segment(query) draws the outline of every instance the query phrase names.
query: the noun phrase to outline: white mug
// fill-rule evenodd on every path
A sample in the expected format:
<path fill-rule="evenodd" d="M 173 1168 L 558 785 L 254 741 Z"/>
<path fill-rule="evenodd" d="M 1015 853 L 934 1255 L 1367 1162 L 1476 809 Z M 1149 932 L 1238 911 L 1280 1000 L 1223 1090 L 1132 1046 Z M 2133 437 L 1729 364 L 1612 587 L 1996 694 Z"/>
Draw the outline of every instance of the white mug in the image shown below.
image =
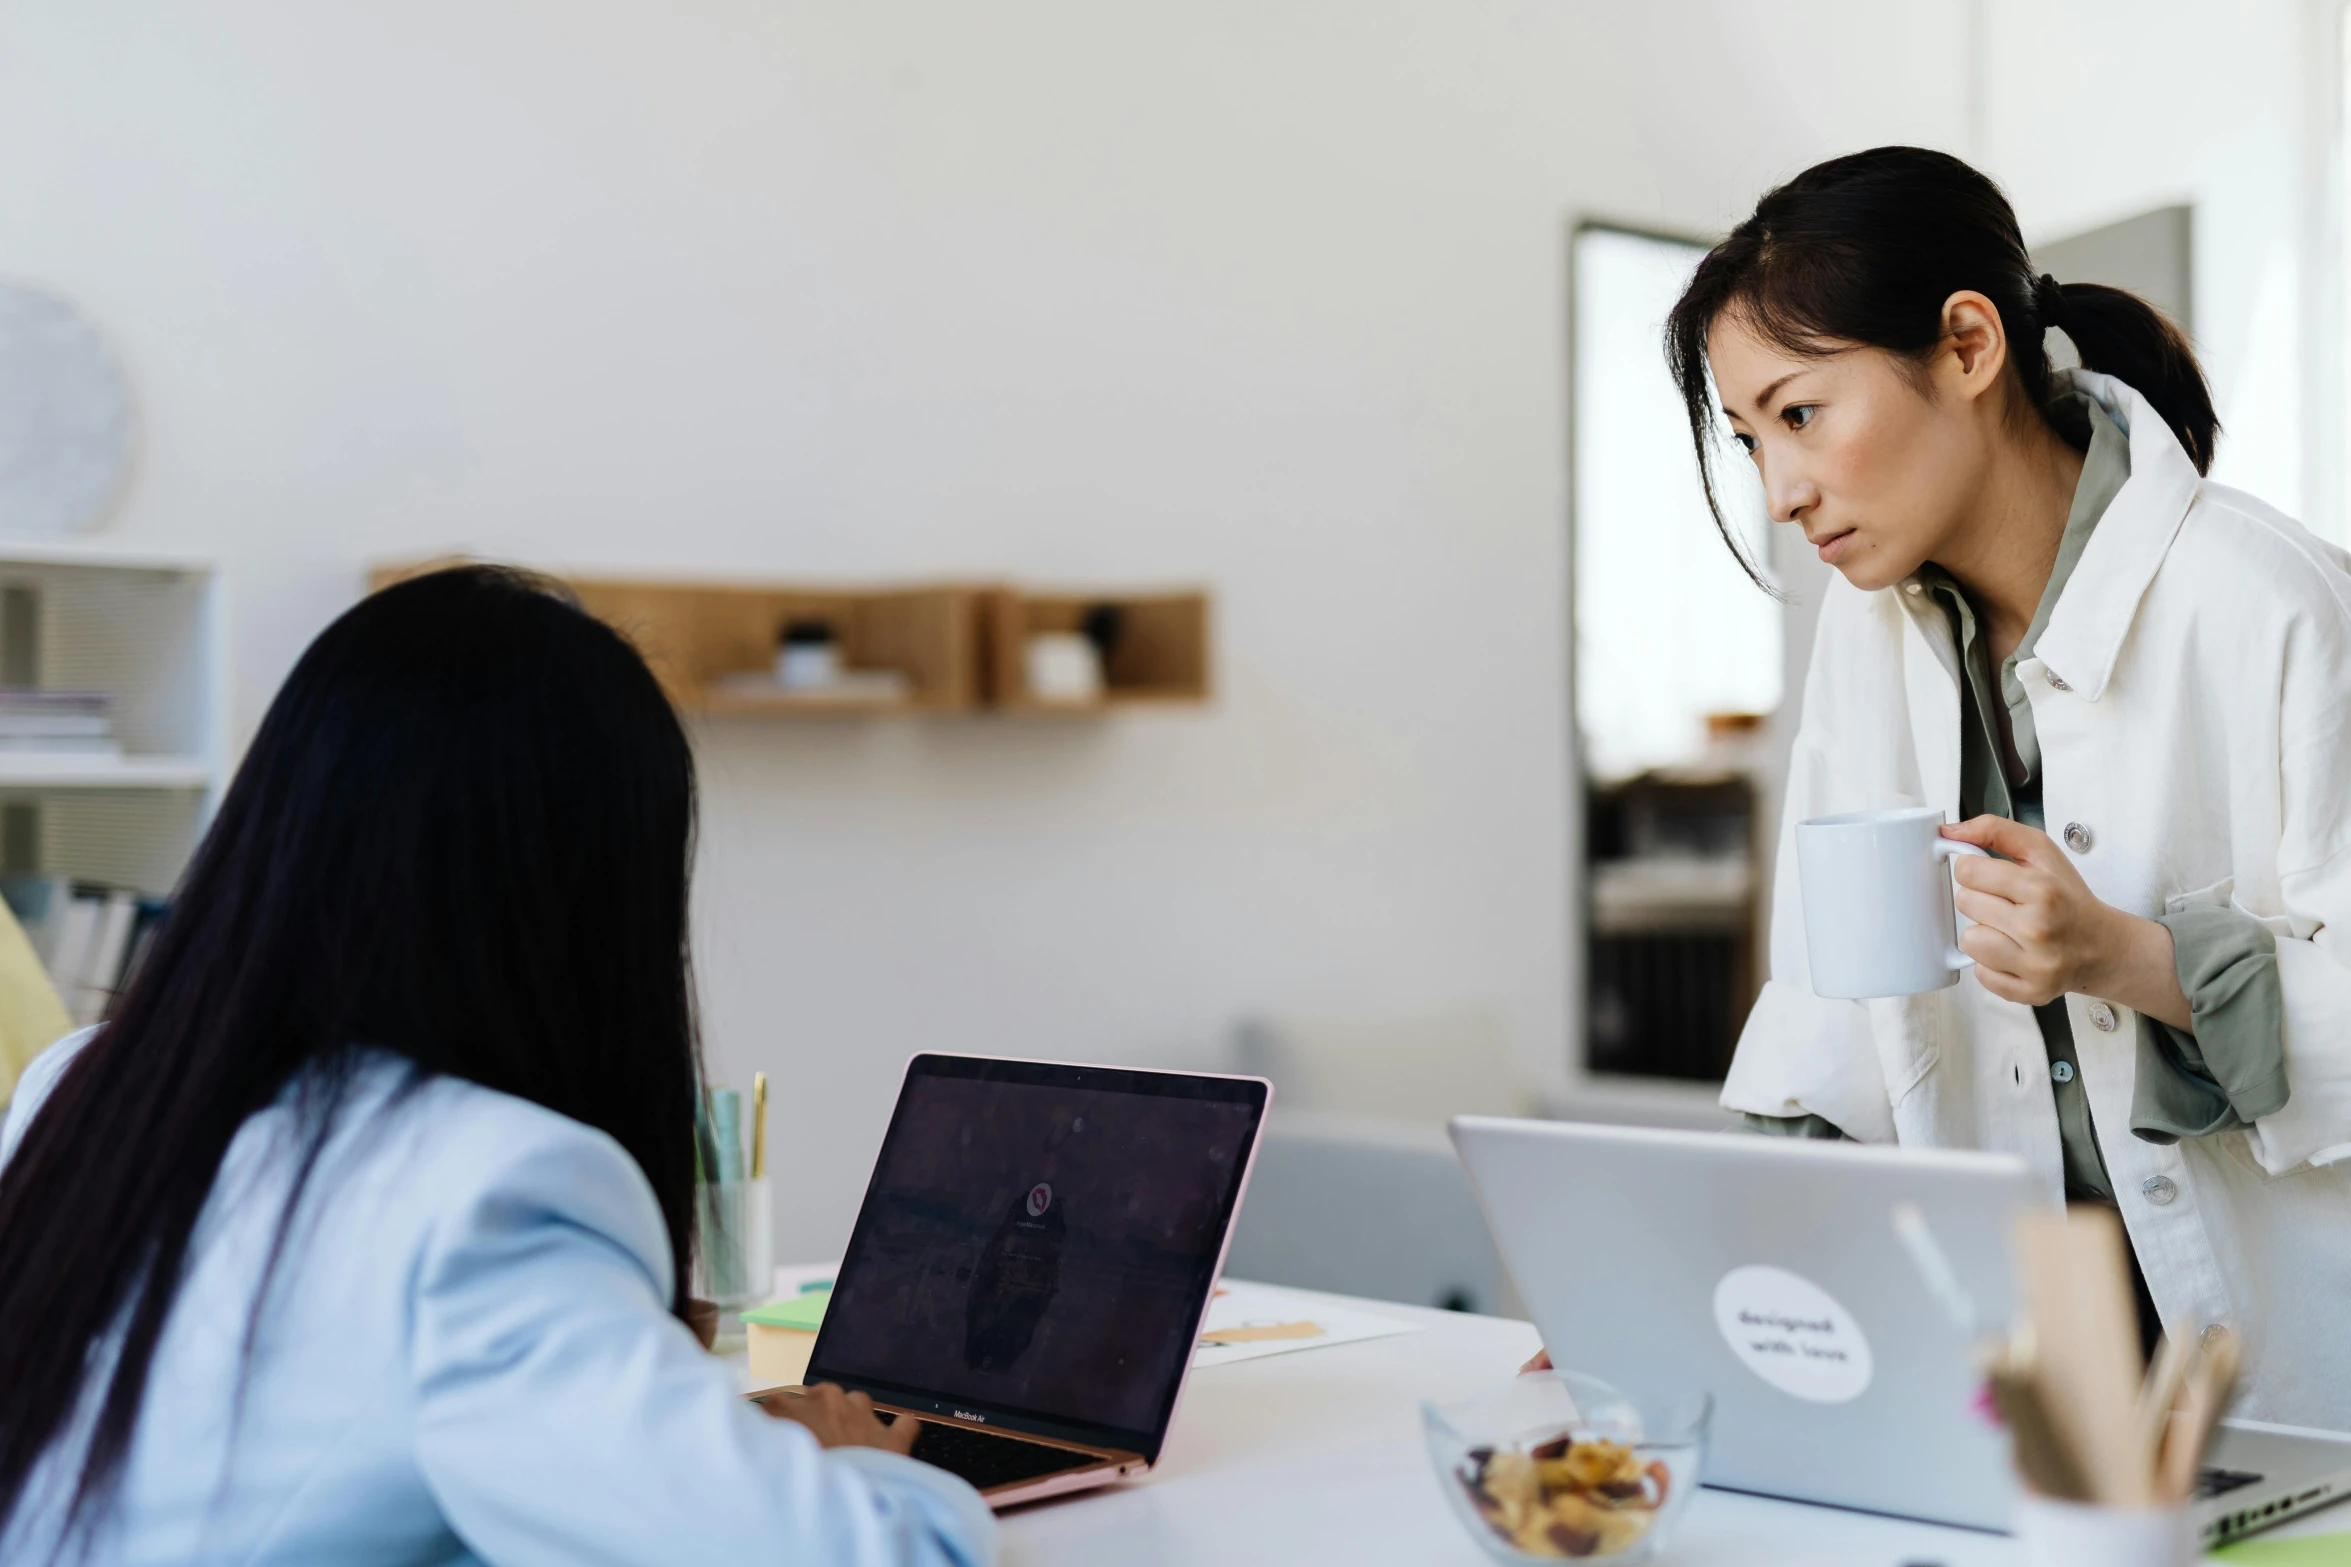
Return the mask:
<path fill-rule="evenodd" d="M 1799 823 L 1795 831 L 1812 983 L 1815 993 L 1826 998 L 1864 999 L 1917 994 L 1951 986 L 1973 961 L 1958 949 L 1952 887 L 1944 863 L 1960 854 L 1989 857 L 1983 849 L 1939 836 L 1944 813 L 1930 806 L 1837 815 Z"/>

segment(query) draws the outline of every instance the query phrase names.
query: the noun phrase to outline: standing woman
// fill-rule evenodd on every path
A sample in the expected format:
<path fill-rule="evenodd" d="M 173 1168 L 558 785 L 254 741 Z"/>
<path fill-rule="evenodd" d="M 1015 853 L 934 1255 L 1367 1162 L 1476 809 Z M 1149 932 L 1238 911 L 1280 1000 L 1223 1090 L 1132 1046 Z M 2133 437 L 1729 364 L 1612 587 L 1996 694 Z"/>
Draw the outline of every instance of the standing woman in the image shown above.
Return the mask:
<path fill-rule="evenodd" d="M 2351 1052 L 2351 562 L 2259 501 L 2205 480 L 2219 432 L 2203 377 L 2184 337 L 2145 302 L 2117 289 L 2035 277 L 2010 206 L 1989 179 L 1942 153 L 1894 146 L 1831 160 L 1777 189 L 1701 263 L 1669 320 L 1667 345 L 1713 501 L 1711 454 L 1722 420 L 1756 466 L 1772 519 L 1797 526 L 1831 566 L 1790 771 L 1772 923 L 1771 977 L 1745 1027 L 1722 1099 L 1762 1130 L 2019 1153 L 2066 1199 L 2117 1207 L 2139 1271 L 2143 1326 L 2225 1324 L 2243 1338 L 2253 1367 L 2243 1414 L 2351 1429 Z M 1954 837 L 1997 855 L 1955 861 L 1970 973 L 1954 988 L 1861 1004 L 1811 993 L 1792 825 L 1832 812 L 1939 805 Z M 2049 328 L 2071 339 L 2084 369 L 2054 371 L 2043 346 Z"/>
<path fill-rule="evenodd" d="M 0 1563 L 646 1567 L 691 1561 L 807 1567 L 978 1567 L 994 1558 L 994 1523 L 969 1485 L 905 1456 L 914 1426 L 883 1427 L 862 1395 L 818 1388 L 780 1421 L 753 1410 L 681 1320 L 694 1227 L 698 1061 L 686 923 L 694 812 L 693 764 L 678 720 L 637 652 L 543 583 L 486 567 L 412 579 L 363 601 L 317 638 L 274 701 L 139 973 L 103 1028 L 62 1041 L 25 1071 L 0 1134 Z"/>

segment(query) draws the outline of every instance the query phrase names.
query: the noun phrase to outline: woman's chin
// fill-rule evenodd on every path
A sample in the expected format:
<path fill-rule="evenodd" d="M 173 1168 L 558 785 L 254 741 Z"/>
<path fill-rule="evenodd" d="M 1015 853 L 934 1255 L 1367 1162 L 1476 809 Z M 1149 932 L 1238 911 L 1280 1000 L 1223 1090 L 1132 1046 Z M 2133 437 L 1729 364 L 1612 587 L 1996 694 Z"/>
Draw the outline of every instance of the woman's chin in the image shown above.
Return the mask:
<path fill-rule="evenodd" d="M 1884 552 L 1863 547 L 1849 550 L 1844 557 L 1831 564 L 1852 586 L 1863 591 L 1875 591 L 1893 586 L 1909 577 L 1916 568 L 1888 558 Z"/>

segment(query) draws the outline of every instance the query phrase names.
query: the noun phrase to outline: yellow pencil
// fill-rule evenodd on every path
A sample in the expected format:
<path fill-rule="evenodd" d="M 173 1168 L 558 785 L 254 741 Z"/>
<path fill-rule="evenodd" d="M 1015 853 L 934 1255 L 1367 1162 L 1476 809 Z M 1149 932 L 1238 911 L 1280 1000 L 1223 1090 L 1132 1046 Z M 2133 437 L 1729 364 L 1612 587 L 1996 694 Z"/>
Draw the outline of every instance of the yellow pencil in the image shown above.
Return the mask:
<path fill-rule="evenodd" d="M 751 1162 L 751 1178 L 757 1180 L 766 1177 L 767 1079 L 765 1072 L 754 1072 Z"/>

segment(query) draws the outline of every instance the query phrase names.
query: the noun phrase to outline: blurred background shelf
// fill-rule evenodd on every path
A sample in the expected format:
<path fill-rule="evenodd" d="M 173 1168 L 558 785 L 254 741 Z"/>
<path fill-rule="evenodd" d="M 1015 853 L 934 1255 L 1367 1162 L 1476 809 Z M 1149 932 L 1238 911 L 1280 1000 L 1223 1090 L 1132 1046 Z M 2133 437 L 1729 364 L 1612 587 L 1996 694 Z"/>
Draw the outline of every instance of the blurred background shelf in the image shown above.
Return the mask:
<path fill-rule="evenodd" d="M 31 752 L 0 757 L 0 789 L 122 789 L 213 789 L 216 776 L 212 762 L 199 756 L 79 756 Z"/>
<path fill-rule="evenodd" d="M 858 697 L 800 696 L 787 692 L 757 693 L 713 685 L 698 689 L 682 704 L 705 714 L 777 716 L 792 718 L 861 717 L 899 715 L 958 710 L 941 704 L 924 704 L 909 698 L 902 699 Z"/>
<path fill-rule="evenodd" d="M 585 609 L 632 638 L 681 710 L 708 714 L 807 717 L 968 711 L 978 704 L 983 686 L 977 588 L 946 583 L 869 588 L 746 581 L 698 581 L 551 573 L 575 593 Z M 897 671 L 905 680 L 902 699 L 795 692 L 761 681 L 773 673 L 784 632 L 793 625 L 824 627 L 847 672 Z M 371 591 L 464 560 L 462 556 L 378 565 L 370 574 Z"/>
<path fill-rule="evenodd" d="M 1745 772 L 1659 769 L 1589 792 L 1587 797 L 1588 915 L 1587 1067 L 1596 1074 L 1715 1082 L 1725 1073 L 1762 972 L 1762 875 L 1756 785 Z"/>
<path fill-rule="evenodd" d="M 1135 707 L 1195 705 L 1208 701 L 1210 595 L 1200 590 L 1039 591 L 999 584 L 959 583 L 853 586 L 741 581 L 720 582 L 557 574 L 585 608 L 632 638 L 682 710 L 708 715 L 808 719 L 1010 711 L 1084 716 Z M 787 688 L 773 676 L 788 631 L 831 647 L 849 684 L 837 690 Z M 1094 673 L 1075 697 L 1042 691 L 1031 677 L 1038 639 L 1086 642 Z M 370 574 L 371 590 L 462 560 L 462 556 L 379 565 Z M 903 694 L 872 690 L 874 678 L 898 676 Z"/>
<path fill-rule="evenodd" d="M 1022 712 L 1083 712 L 1135 706 L 1200 704 L 1210 700 L 1210 594 L 1201 590 L 1138 593 L 1114 590 L 1083 592 L 999 588 L 988 592 L 985 613 L 994 706 Z M 1089 700 L 1050 700 L 1032 686 L 1028 651 L 1033 638 L 1054 634 L 1084 636 L 1096 646 L 1101 658 L 1101 694 Z"/>
<path fill-rule="evenodd" d="M 92 543 L 25 543 L 0 543 L 0 708 L 11 740 L 0 751 L 0 873 L 18 887 L 35 880 L 101 900 L 152 902 L 170 894 L 228 785 L 229 763 L 225 584 L 208 559 Z M 102 975 L 54 975 L 76 1017 L 94 1017 L 127 967 Z M 60 720 L 93 728 L 78 741 L 25 738 Z"/>
<path fill-rule="evenodd" d="M 219 780 L 214 762 L 200 756 L 82 756 L 69 753 L 0 753 L 0 791 L 51 790 L 211 790 Z"/>

